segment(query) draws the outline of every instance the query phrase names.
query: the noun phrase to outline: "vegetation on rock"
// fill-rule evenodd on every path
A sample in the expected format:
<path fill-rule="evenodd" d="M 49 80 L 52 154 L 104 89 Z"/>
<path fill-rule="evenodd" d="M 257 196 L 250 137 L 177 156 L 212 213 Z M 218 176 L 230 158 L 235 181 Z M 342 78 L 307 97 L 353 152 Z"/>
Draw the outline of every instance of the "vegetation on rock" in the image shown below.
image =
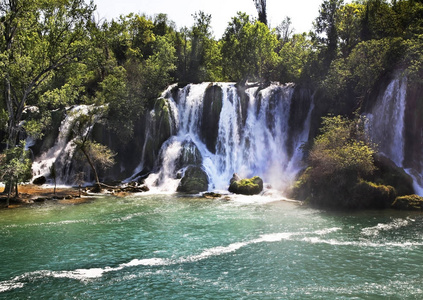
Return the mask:
<path fill-rule="evenodd" d="M 229 192 L 235 193 L 236 194 L 251 195 L 255 195 L 260 193 L 263 189 L 263 181 L 260 177 L 256 176 L 249 179 L 242 179 L 236 178 L 230 181 Z"/>
<path fill-rule="evenodd" d="M 398 197 L 395 200 L 392 204 L 392 207 L 396 209 L 403 210 L 415 210 L 422 211 L 423 209 L 423 197 L 413 194 L 414 195 L 409 195 Z"/>

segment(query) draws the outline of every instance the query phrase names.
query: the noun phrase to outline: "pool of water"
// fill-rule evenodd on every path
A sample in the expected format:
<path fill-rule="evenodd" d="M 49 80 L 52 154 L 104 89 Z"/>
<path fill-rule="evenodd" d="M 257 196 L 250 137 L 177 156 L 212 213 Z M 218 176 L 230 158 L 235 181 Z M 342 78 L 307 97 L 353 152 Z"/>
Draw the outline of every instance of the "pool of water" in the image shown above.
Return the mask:
<path fill-rule="evenodd" d="M 406 299 L 423 299 L 423 214 L 392 211 L 341 212 L 329 212 L 308 208 L 292 202 L 274 201 L 261 197 L 234 197 L 229 200 L 214 200 L 149 194 L 123 198 L 103 197 L 78 205 L 48 204 L 16 209 L 0 210 L 0 299 Z"/>

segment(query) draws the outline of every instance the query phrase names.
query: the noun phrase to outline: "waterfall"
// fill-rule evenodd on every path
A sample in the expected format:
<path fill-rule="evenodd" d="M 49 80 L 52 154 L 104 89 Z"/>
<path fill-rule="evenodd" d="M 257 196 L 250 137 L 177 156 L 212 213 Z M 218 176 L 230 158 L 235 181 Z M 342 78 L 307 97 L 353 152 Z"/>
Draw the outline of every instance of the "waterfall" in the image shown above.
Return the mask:
<path fill-rule="evenodd" d="M 371 113 L 367 115 L 369 120 L 369 128 L 372 139 L 378 146 L 378 151 L 390 159 L 399 167 L 403 167 L 404 155 L 404 116 L 406 103 L 407 81 L 406 77 L 396 78 L 390 82 L 384 93 L 379 96 Z"/>
<path fill-rule="evenodd" d="M 373 108 L 367 116 L 369 121 L 368 131 L 374 143 L 376 143 L 379 152 L 394 162 L 397 166 L 402 168 L 412 177 L 414 190 L 418 195 L 423 196 L 423 174 L 421 168 L 421 162 L 411 157 L 405 157 L 405 151 L 407 146 L 405 140 L 405 114 L 407 103 L 407 78 L 402 76 L 397 75 L 389 84 L 382 94 L 379 95 Z M 422 136 L 415 136 L 412 138 L 421 140 Z M 405 159 L 408 159 L 408 164 L 405 164 Z"/>
<path fill-rule="evenodd" d="M 172 116 L 172 123 L 176 124 L 176 133 L 162 145 L 160 152 L 158 171 L 147 178 L 145 183 L 161 191 L 175 191 L 179 181 L 180 175 L 188 164 L 193 164 L 191 160 L 181 159 L 182 153 L 199 153 L 200 158 L 193 163 L 201 166 L 209 176 L 209 190 L 226 190 L 233 173 L 237 173 L 242 177 L 260 176 L 269 185 L 280 190 L 287 188 L 293 181 L 301 166 L 302 152 L 299 147 L 307 141 L 310 125 L 312 104 L 306 120 L 303 120 L 301 135 L 292 139 L 295 145 L 288 145 L 289 123 L 292 96 L 294 92 L 294 86 L 275 84 L 260 90 L 256 87 L 247 88 L 243 94 L 235 84 L 229 83 L 203 83 L 201 84 L 191 84 L 178 90 L 177 97 L 173 98 L 175 94 L 169 92 L 163 95 L 174 112 Z M 210 107 L 221 107 L 212 120 L 206 117 L 211 113 L 205 105 L 207 91 L 212 88 L 220 89 L 221 93 L 220 99 L 214 98 Z M 211 141 L 210 128 L 216 128 L 216 139 Z M 293 154 L 289 154 L 288 147 L 294 149 Z M 204 127 L 209 132 L 203 132 Z"/>
<path fill-rule="evenodd" d="M 69 138 L 71 127 L 75 119 L 79 116 L 87 113 L 91 106 L 83 105 L 79 105 L 67 110 L 66 116 L 61 123 L 59 130 L 59 134 L 54 146 L 49 149 L 36 158 L 35 159 L 32 165 L 33 175 L 34 177 L 43 176 L 48 177 L 50 174 L 50 168 L 54 163 L 57 170 L 59 170 L 58 175 L 60 174 L 57 179 L 59 184 L 66 184 L 73 181 L 72 179 L 71 164 L 74 153 L 75 147 L 74 143 Z"/>

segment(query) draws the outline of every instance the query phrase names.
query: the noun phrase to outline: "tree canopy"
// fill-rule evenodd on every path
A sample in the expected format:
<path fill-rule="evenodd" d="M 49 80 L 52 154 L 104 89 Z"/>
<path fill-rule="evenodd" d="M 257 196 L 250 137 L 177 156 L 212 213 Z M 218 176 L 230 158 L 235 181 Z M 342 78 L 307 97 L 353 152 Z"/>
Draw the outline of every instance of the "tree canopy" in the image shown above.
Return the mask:
<path fill-rule="evenodd" d="M 242 84 L 253 81 L 265 85 L 272 81 L 290 82 L 316 89 L 316 108 L 322 116 L 328 113 L 347 115 L 358 109 L 380 79 L 389 72 L 400 69 L 407 74 L 411 82 L 420 82 L 423 76 L 423 2 L 408 0 L 362 0 L 344 4 L 342 0 L 323 0 L 312 31 L 308 33 L 294 33 L 289 17 L 281 17 L 280 25 L 275 28 L 269 26 L 266 14 L 266 1 L 254 1 L 258 12 L 258 19 L 240 12 L 230 20 L 222 37 L 214 37 L 211 25 L 212 16 L 202 11 L 194 12 L 192 27 L 179 28 L 164 14 L 153 16 L 131 13 L 112 20 L 95 20 L 95 3 L 82 0 L 5 0 L 0 2 L 0 128 L 4 142 L 4 149 L 19 146 L 19 141 L 27 137 L 40 138 L 51 123 L 51 112 L 75 104 L 101 105 L 106 108 L 107 127 L 118 134 L 124 144 L 133 136 L 135 126 L 145 112 L 153 107 L 155 100 L 169 84 L 211 81 L 234 81 Z"/>

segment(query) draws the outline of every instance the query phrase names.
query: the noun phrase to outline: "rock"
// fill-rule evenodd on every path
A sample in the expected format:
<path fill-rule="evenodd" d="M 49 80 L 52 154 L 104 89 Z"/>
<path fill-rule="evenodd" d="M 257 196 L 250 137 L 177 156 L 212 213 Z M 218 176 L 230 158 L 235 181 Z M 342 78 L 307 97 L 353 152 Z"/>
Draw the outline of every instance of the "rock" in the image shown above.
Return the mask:
<path fill-rule="evenodd" d="M 212 192 L 207 192 L 209 193 L 204 193 L 202 196 L 205 198 L 209 199 L 216 198 L 221 198 L 222 196 L 221 194 Z"/>
<path fill-rule="evenodd" d="M 231 184 L 236 181 L 240 181 L 241 180 L 240 176 L 236 173 L 234 173 L 232 179 L 231 177 L 230 184 Z"/>
<path fill-rule="evenodd" d="M 381 209 L 388 208 L 392 204 L 395 199 L 396 195 L 396 191 L 394 187 L 387 185 L 376 184 L 372 182 L 361 180 L 355 186 L 350 192 L 350 201 L 349 206 L 353 208 L 366 208 Z"/>
<path fill-rule="evenodd" d="M 236 180 L 237 176 L 235 173 L 234 176 L 231 180 L 231 182 L 229 188 L 229 192 L 236 193 L 234 194 L 252 195 L 259 194 L 263 189 L 263 181 L 260 177 L 256 176 L 249 179 L 246 179 Z"/>
<path fill-rule="evenodd" d="M 373 181 L 381 184 L 393 186 L 396 190 L 398 196 L 410 195 L 414 193 L 413 183 L 413 179 L 403 169 L 396 166 L 394 162 L 387 158 L 381 155 L 375 155 L 375 165 L 377 169 L 374 174 L 375 177 Z"/>
<path fill-rule="evenodd" d="M 194 194 L 208 190 L 209 179 L 207 174 L 201 167 L 197 166 L 191 166 L 193 165 L 187 167 L 177 189 L 177 192 L 187 193 Z"/>
<path fill-rule="evenodd" d="M 223 98 L 223 92 L 221 87 L 217 85 L 211 84 L 207 87 L 204 95 L 203 102 L 203 109 L 202 113 L 203 117 L 201 118 L 200 127 L 200 135 L 201 139 L 205 144 L 209 151 L 215 154 L 216 152 L 216 147 L 219 129 L 219 123 L 220 115 L 223 105 L 222 96 Z"/>
<path fill-rule="evenodd" d="M 178 170 L 186 167 L 190 165 L 201 166 L 203 161 L 201 153 L 198 148 L 196 144 L 191 140 L 187 140 L 182 143 L 182 148 L 180 153 L 178 157 L 175 162 L 175 170 Z"/>
<path fill-rule="evenodd" d="M 33 184 L 36 185 L 42 185 L 46 183 L 46 181 L 47 181 L 45 176 L 40 176 L 38 177 L 33 180 Z"/>
<path fill-rule="evenodd" d="M 392 205 L 393 208 L 401 210 L 415 210 L 419 211 L 423 210 L 423 197 L 413 194 L 414 195 L 409 195 L 398 197 L 395 200 Z"/>

